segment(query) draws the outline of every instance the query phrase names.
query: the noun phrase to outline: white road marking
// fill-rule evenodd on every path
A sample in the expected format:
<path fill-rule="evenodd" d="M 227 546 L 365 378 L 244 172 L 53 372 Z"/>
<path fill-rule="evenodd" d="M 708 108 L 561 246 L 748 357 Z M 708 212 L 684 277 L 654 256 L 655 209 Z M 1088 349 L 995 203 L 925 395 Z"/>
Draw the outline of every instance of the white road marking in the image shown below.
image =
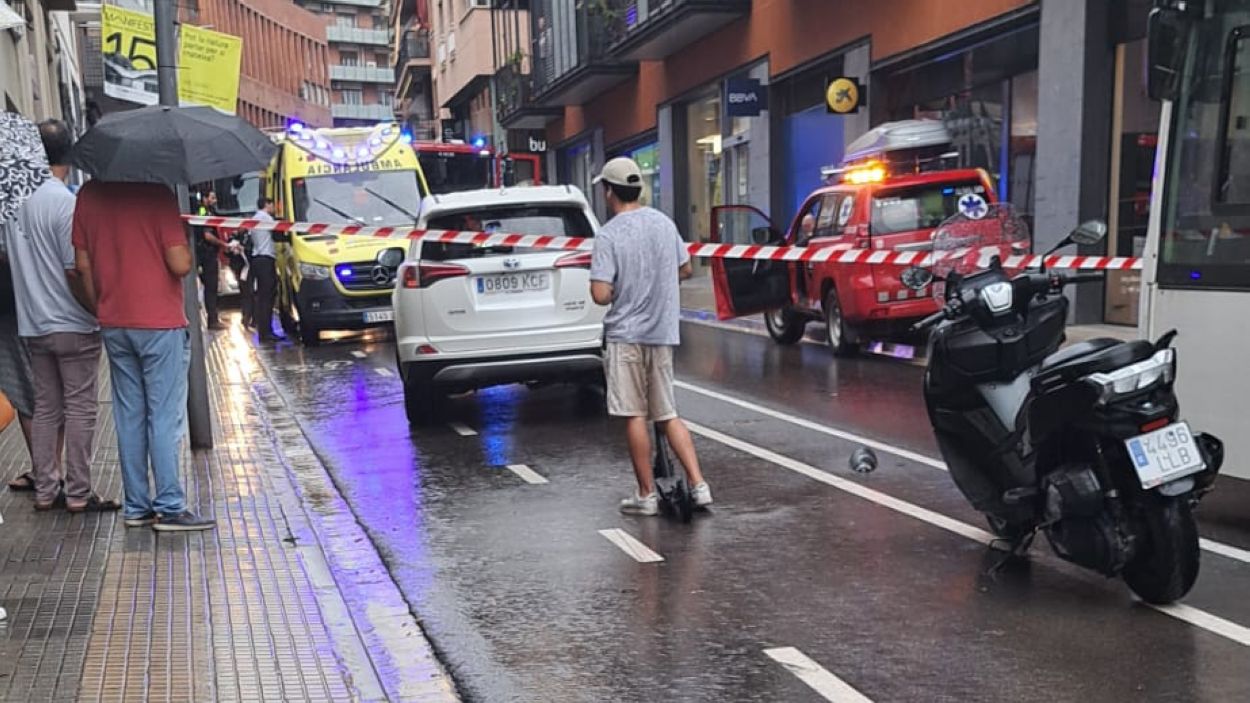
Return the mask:
<path fill-rule="evenodd" d="M 862 445 L 944 471 L 949 471 L 944 462 L 909 450 L 821 424 L 683 381 L 673 381 L 676 387 L 764 415 L 807 429 Z M 1204 538 L 1200 540 L 1201 549 L 1231 559 L 1250 564 L 1250 551 Z"/>
<path fill-rule="evenodd" d="M 367 355 L 364 351 L 360 350 L 352 350 L 351 355 L 359 359 L 367 358 Z"/>
<path fill-rule="evenodd" d="M 547 484 L 548 480 L 527 466 L 522 464 L 511 464 L 505 467 L 530 484 Z"/>
<path fill-rule="evenodd" d="M 451 429 L 461 436 L 474 436 L 478 434 L 475 430 L 463 423 L 457 422 L 452 422 L 447 424 Z"/>
<path fill-rule="evenodd" d="M 598 532 L 635 560 L 641 563 L 652 563 L 664 561 L 664 558 L 623 530 L 618 528 L 598 530 Z"/>
<path fill-rule="evenodd" d="M 947 470 L 943 462 L 915 452 L 881 442 L 859 435 L 830 427 L 725 394 L 678 380 L 673 383 L 676 387 L 717 400 L 824 434 L 859 444 L 890 454 L 935 468 Z"/>
<path fill-rule="evenodd" d="M 383 367 L 377 367 L 373 370 L 379 375 L 385 377 L 393 377 L 394 373 L 391 369 Z"/>
<path fill-rule="evenodd" d="M 839 489 L 935 526 L 988 545 L 995 537 L 984 530 L 836 476 L 811 466 L 751 443 L 686 420 L 687 427 L 693 433 Z M 1193 607 L 1180 604 L 1167 606 L 1153 606 L 1156 610 L 1250 648 L 1250 629 Z"/>
<path fill-rule="evenodd" d="M 764 649 L 764 654 L 780 664 L 828 701 L 835 703 L 872 703 L 870 699 L 864 696 L 851 686 L 825 669 L 798 649 L 791 647 Z"/>

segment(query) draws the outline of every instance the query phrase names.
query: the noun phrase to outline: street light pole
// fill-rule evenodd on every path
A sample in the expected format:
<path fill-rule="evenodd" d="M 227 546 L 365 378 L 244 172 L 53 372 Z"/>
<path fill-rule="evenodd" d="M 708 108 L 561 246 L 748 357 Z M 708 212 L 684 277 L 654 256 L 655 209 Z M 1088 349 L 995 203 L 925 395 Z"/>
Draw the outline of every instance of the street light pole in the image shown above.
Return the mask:
<path fill-rule="evenodd" d="M 207 374 L 203 334 L 200 317 L 197 277 L 196 248 L 194 240 L 189 238 L 189 247 L 192 258 L 192 273 L 183 278 L 184 309 L 189 324 L 188 329 L 191 345 L 191 354 L 188 381 L 188 421 L 191 447 L 199 449 L 213 448 L 213 436 L 207 384 Z M 161 105 L 178 106 L 177 79 L 176 7 L 173 0 L 154 0 L 154 18 L 157 61 L 159 101 Z M 176 189 L 180 210 L 184 214 L 188 213 L 188 187 L 180 184 Z"/>

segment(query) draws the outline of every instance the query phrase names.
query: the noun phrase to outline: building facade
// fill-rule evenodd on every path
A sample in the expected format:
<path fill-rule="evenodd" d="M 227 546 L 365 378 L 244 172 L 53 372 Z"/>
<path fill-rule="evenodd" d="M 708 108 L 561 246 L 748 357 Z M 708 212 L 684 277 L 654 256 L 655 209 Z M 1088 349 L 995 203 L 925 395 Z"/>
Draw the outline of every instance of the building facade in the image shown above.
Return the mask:
<path fill-rule="evenodd" d="M 492 41 L 492 25 L 495 11 L 490 0 L 430 0 L 430 30 L 434 53 L 434 64 L 432 72 L 433 97 L 436 114 L 446 129 L 445 136 L 477 143 L 493 144 L 495 140 L 494 104 L 491 80 L 494 73 L 494 49 Z"/>
<path fill-rule="evenodd" d="M 603 208 L 589 181 L 607 158 L 634 155 L 648 175 L 650 202 L 671 214 L 691 241 L 709 238 L 711 209 L 722 204 L 748 204 L 770 214 L 778 227 L 786 228 L 801 200 L 822 181 L 821 167 L 838 163 L 847 144 L 875 124 L 899 118 L 941 119 L 951 131 L 962 165 L 985 168 L 993 177 L 1000 199 L 1013 203 L 1033 225 L 1036 250 L 1057 242 L 1081 220 L 1098 217 L 1112 221 L 1111 250 L 1131 253 L 1142 227 L 1157 109 L 1144 99 L 1141 69 L 1147 0 L 878 0 L 872 3 L 793 0 L 513 0 L 512 7 L 528 9 L 530 39 L 520 66 L 520 88 L 500 95 L 500 122 L 510 129 L 542 129 L 549 149 L 548 169 L 559 181 L 582 187 Z M 1134 321 L 1134 281 L 1115 279 L 1105 291 L 1081 290 L 1074 307 L 1079 321 Z M 826 87 L 838 76 L 853 79 L 865 88 L 866 99 L 855 113 L 835 114 L 826 105 Z M 754 96 L 754 104 L 730 103 L 729 94 Z"/>
<path fill-rule="evenodd" d="M 16 3 L 0 0 L 0 90 L 3 96 L 5 110 L 21 114 L 31 120 L 62 119 L 77 126 L 82 127 L 84 101 L 81 83 L 77 76 L 77 48 L 69 27 L 69 12 L 76 10 L 75 0 L 26 0 Z"/>
<path fill-rule="evenodd" d="M 320 16 L 325 24 L 325 32 L 329 47 L 329 62 L 328 71 L 332 92 L 331 113 L 335 126 L 366 125 L 395 120 L 395 79 L 392 59 L 393 43 L 391 28 L 390 0 L 298 0 L 301 6 Z"/>
<path fill-rule="evenodd" d="M 196 24 L 241 37 L 244 42 L 237 113 L 259 128 L 281 128 L 293 119 L 315 126 L 331 126 L 331 95 L 332 61 L 327 38 L 328 30 L 320 17 L 284 0 L 199 0 L 191 4 L 180 4 L 182 17 Z"/>
<path fill-rule="evenodd" d="M 434 106 L 432 76 L 432 50 L 430 38 L 429 10 L 427 0 L 392 0 L 391 21 L 394 39 L 393 58 L 395 89 L 395 110 L 397 118 L 405 123 L 415 138 L 422 140 L 435 140 L 439 133 L 439 125 Z"/>

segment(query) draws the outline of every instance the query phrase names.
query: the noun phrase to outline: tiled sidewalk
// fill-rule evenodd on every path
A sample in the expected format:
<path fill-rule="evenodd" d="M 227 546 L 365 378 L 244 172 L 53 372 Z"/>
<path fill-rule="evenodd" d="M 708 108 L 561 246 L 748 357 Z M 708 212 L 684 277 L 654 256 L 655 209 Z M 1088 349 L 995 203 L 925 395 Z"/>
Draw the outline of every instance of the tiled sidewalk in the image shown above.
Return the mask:
<path fill-rule="evenodd" d="M 301 498 L 324 471 L 290 426 L 252 351 L 236 332 L 218 335 L 209 349 L 217 448 L 187 456 L 185 479 L 190 508 L 218 519 L 218 530 L 203 533 L 159 535 L 148 529 L 125 529 L 119 515 L 70 515 L 64 512 L 34 513 L 29 495 L 0 491 L 0 605 L 8 609 L 9 619 L 0 625 L 0 701 L 241 701 L 456 700 L 450 684 L 368 541 L 335 539 L 360 527 L 324 493 L 332 488 L 328 480 L 314 484 L 319 506 L 310 509 Z M 93 469 L 98 491 L 109 498 L 121 496 L 116 444 L 108 403 L 104 402 Z M 17 424 L 0 435 L 0 478 L 6 480 L 29 465 Z M 100 396 L 109 398 L 105 372 Z"/>

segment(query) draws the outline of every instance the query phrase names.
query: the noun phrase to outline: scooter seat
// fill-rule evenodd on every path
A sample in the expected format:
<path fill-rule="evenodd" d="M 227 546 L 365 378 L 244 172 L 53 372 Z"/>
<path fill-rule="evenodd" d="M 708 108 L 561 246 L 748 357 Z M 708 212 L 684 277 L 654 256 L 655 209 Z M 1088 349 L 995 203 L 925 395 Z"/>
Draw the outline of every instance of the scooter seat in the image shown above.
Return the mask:
<path fill-rule="evenodd" d="M 1115 370 L 1148 358 L 1154 353 L 1154 345 L 1144 339 L 1125 342 L 1109 338 L 1097 338 L 1085 342 L 1081 342 L 1060 350 L 1044 359 L 1034 383 L 1045 387 L 1053 380 L 1073 380 L 1092 373 Z"/>

